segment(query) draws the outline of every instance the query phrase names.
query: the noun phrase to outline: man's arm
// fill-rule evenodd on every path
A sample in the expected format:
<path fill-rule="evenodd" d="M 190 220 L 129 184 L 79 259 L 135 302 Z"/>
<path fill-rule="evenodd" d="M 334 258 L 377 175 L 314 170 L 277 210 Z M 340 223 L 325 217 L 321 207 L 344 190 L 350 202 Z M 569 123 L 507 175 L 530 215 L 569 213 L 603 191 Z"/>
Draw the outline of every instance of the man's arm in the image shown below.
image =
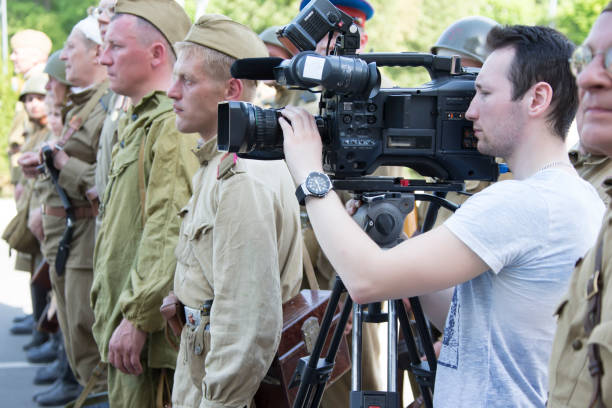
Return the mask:
<path fill-rule="evenodd" d="M 319 244 L 342 279 L 353 299 L 359 303 L 368 303 L 386 299 L 420 295 L 451 287 L 474 278 L 489 269 L 486 263 L 449 230 L 443 226 L 408 240 L 389 250 L 381 250 L 350 217 L 335 192 L 331 191 L 325 198 L 307 198 L 306 207 Z M 287 163 L 296 183 L 300 185 L 311 171 L 322 171 L 322 146 L 320 137 L 312 116 L 303 110 L 287 107 L 282 113 L 292 124 L 281 117 L 280 122 L 284 133 L 284 150 Z"/>
<path fill-rule="evenodd" d="M 277 234 L 277 222 L 282 222 L 278 200 L 266 187 L 242 175 L 235 175 L 224 181 L 221 189 L 214 228 L 207 233 L 212 235 L 213 256 L 212 266 L 214 297 L 210 321 L 211 345 L 205 361 L 206 374 L 203 380 L 203 397 L 200 408 L 210 408 L 224 406 L 244 406 L 248 405 L 269 368 L 278 346 L 282 324 L 282 297 L 280 281 Z M 203 264 L 207 261 L 200 258 L 208 251 L 199 251 L 193 251 Z"/>

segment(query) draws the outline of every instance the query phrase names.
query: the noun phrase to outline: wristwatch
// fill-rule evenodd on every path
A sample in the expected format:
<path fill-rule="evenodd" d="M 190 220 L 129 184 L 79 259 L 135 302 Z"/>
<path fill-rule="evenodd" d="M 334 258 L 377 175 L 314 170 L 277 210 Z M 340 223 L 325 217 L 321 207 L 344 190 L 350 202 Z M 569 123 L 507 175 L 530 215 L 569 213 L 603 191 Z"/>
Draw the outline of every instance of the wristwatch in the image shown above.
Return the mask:
<path fill-rule="evenodd" d="M 296 196 L 300 205 L 305 205 L 305 197 L 310 196 L 320 198 L 325 197 L 332 188 L 332 184 L 330 178 L 324 173 L 313 171 L 307 177 L 304 183 L 299 186 L 296 191 Z"/>

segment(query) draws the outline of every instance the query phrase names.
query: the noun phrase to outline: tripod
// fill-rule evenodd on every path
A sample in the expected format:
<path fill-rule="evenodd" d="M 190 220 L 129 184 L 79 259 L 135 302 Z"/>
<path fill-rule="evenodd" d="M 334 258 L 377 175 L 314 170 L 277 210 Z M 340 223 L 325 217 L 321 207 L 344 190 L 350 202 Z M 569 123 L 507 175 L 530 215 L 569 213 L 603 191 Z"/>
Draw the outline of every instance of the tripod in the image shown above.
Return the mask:
<path fill-rule="evenodd" d="M 353 304 L 351 297 L 347 295 L 338 324 L 334 332 L 326 358 L 321 358 L 321 352 L 329 333 L 333 317 L 341 296 L 347 290 L 340 278 L 336 277 L 331 296 L 311 355 L 300 359 L 289 387 L 299 386 L 293 408 L 318 407 L 328 379 L 332 371 L 336 354 L 351 310 L 353 314 L 352 350 L 353 362 L 351 382 L 350 408 L 366 408 L 370 407 L 399 408 L 400 397 L 397 390 L 398 350 L 398 321 L 405 341 L 409 363 L 407 367 L 414 375 L 425 404 L 429 408 L 433 407 L 433 392 L 437 363 L 429 329 L 418 296 L 409 299 L 415 321 L 416 330 L 427 360 L 421 360 L 416 340 L 407 314 L 401 299 L 388 300 L 388 313 L 380 314 L 380 305 L 368 304 L 368 312 L 364 311 L 364 305 Z M 428 231 L 434 224 L 440 205 L 453 211 L 458 207 L 444 199 L 446 192 L 463 190 L 463 183 L 450 183 L 429 185 L 425 182 L 399 179 L 373 178 L 354 180 L 334 180 L 334 188 L 354 191 L 368 204 L 374 202 L 380 204 L 373 208 L 368 208 L 366 214 L 357 215 L 356 220 L 381 247 L 392 247 L 401 241 L 399 237 L 404 216 L 413 209 L 415 199 L 431 201 L 422 231 Z M 387 323 L 388 340 L 387 391 L 361 391 L 362 322 L 380 323 L 386 319 Z M 414 190 L 431 190 L 434 194 L 415 194 Z"/>

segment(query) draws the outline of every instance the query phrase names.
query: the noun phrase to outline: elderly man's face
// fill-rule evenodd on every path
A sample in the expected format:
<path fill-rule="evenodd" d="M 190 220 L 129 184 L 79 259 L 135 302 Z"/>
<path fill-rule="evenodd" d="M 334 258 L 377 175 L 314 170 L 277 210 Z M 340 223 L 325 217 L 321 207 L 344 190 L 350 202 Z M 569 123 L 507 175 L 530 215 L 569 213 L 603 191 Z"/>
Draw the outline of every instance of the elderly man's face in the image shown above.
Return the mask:
<path fill-rule="evenodd" d="M 590 47 L 593 57 L 592 61 L 583 68 L 577 77 L 580 102 L 576 117 L 578 131 L 582 146 L 589 152 L 612 156 L 612 73 L 605 68 L 604 62 L 609 49 L 612 45 L 612 12 L 604 12 L 596 21 L 583 45 Z"/>
<path fill-rule="evenodd" d="M 80 87 L 85 87 L 91 85 L 93 79 L 91 75 L 92 70 L 97 66 L 97 46 L 89 42 L 79 29 L 73 29 L 67 40 L 63 49 L 60 55 L 60 59 L 65 61 L 66 71 L 66 78 L 70 83 Z"/>
<path fill-rule="evenodd" d="M 100 28 L 100 32 L 103 40 L 105 37 L 106 31 L 110 21 L 114 14 L 116 0 L 100 0 L 99 5 L 94 10 L 93 15 L 97 20 Z"/>

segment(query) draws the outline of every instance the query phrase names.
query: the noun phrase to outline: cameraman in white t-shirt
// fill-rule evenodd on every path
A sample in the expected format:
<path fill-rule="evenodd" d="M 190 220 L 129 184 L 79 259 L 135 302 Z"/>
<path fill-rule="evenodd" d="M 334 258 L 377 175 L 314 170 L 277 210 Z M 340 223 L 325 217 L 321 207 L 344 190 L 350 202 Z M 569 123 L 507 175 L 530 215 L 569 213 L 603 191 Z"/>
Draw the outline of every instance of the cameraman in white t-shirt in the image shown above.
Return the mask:
<path fill-rule="evenodd" d="M 428 294 L 424 299 L 428 317 L 440 327 L 446 318 L 443 346 L 437 370 L 434 402 L 437 407 L 493 407 L 544 406 L 546 400 L 548 360 L 555 328 L 554 308 L 565 291 L 575 263 L 594 244 L 604 208 L 596 190 L 576 174 L 568 159 L 564 139 L 577 108 L 577 90 L 568 62 L 573 50 L 571 42 L 555 30 L 544 27 L 512 26 L 493 28 L 487 39 L 492 51 L 476 80 L 476 94 L 465 116 L 473 122 L 480 152 L 505 159 L 516 179 L 496 183 L 468 199 L 444 225 L 387 250 L 381 250 L 349 216 L 334 191 L 320 197 L 306 195 L 306 207 L 318 241 L 355 301 L 361 303 Z M 303 110 L 287 107 L 280 121 L 285 137 L 284 148 L 287 163 L 296 182 L 315 181 L 322 170 L 321 157 L 322 143 L 313 118 Z M 443 290 L 454 286 L 455 290 L 450 300 Z"/>

